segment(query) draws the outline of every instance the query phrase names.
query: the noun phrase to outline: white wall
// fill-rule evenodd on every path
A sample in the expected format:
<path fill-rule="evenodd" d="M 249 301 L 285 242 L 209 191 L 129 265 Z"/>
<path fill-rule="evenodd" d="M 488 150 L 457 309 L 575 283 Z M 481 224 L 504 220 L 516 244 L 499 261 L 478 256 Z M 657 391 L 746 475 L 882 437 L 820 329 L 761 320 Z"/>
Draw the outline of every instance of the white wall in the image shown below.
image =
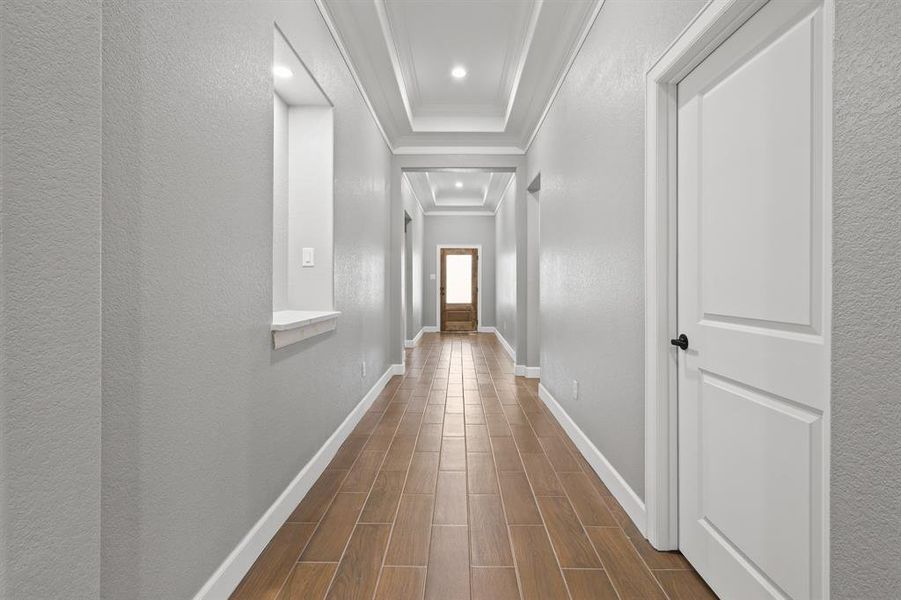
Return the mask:
<path fill-rule="evenodd" d="M 539 194 L 527 193 L 525 197 L 526 223 L 526 239 L 525 250 L 527 254 L 526 269 L 528 281 L 526 288 L 526 332 L 527 338 L 526 345 L 527 353 L 525 357 L 518 360 L 519 364 L 531 367 L 540 367 L 540 219 Z"/>
<path fill-rule="evenodd" d="M 289 180 L 288 107 L 283 99 L 276 94 L 273 103 L 273 135 L 274 139 L 273 158 L 274 169 L 273 176 L 273 311 L 287 310 L 291 308 L 288 299 L 288 265 L 289 213 Z"/>
<path fill-rule="evenodd" d="M 333 140 L 333 107 L 288 106 L 288 266 L 287 291 L 289 308 L 305 310 L 331 310 L 333 306 L 333 235 L 334 231 L 333 172 L 334 145 Z M 302 266 L 302 248 L 312 248 L 314 252 L 314 267 Z"/>
<path fill-rule="evenodd" d="M 69 2 L 6 0 L 0 3 L 0 599 L 98 598 L 100 569 L 100 416 L 101 335 L 100 328 L 101 276 L 100 237 L 101 215 L 100 147 L 101 143 L 101 14 L 98 2 L 75 0 Z"/>
<path fill-rule="evenodd" d="M 111 599 L 191 598 L 388 367 L 389 194 L 390 154 L 314 2 L 136 2 L 109 0 L 103 4 L 103 277 L 102 596 Z M 335 106 L 335 308 L 342 311 L 336 331 L 273 353 L 271 349 L 273 218 L 273 123 L 272 86 L 273 22 L 277 22 Z M 56 545 L 49 566 L 84 560 L 85 551 Z M 55 61 L 73 51 L 56 37 L 47 45 Z M 74 511 L 65 527 L 76 529 L 94 517 Z M 366 361 L 368 377 L 360 378 L 360 361 Z"/>
<path fill-rule="evenodd" d="M 403 177 L 401 190 L 404 210 L 408 213 L 413 220 L 407 225 L 406 241 L 409 260 L 405 262 L 406 274 L 406 340 L 412 340 L 419 332 L 423 325 L 423 260 L 424 214 L 407 180 Z"/>
<path fill-rule="evenodd" d="M 528 181 L 541 172 L 540 215 L 540 309 L 541 377 L 543 383 L 639 496 L 644 495 L 643 324 L 643 234 L 645 73 L 700 8 L 703 1 L 607 0 L 571 69 L 528 154 Z M 580 382 L 580 399 L 574 402 L 570 392 L 573 379 Z"/>
<path fill-rule="evenodd" d="M 495 217 L 496 265 L 496 328 L 512 348 L 516 348 L 517 338 L 517 267 L 516 194 L 517 187 L 523 184 L 518 180 L 514 180 L 506 190 Z"/>
<path fill-rule="evenodd" d="M 437 285 L 439 281 L 437 258 L 437 249 L 439 245 L 481 245 L 481 254 L 478 260 L 481 274 L 479 326 L 495 327 L 495 235 L 494 216 L 425 216 L 423 252 L 424 264 L 424 284 L 423 323 L 427 326 L 439 326 L 437 319 Z M 436 276 L 435 280 L 430 279 L 432 274 Z"/>

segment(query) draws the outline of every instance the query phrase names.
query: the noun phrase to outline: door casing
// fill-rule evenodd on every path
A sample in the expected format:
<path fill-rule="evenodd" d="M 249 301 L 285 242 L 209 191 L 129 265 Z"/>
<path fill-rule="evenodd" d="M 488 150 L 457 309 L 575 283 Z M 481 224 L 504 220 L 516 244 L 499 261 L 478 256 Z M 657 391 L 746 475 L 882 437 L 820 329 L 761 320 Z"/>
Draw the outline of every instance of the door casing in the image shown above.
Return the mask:
<path fill-rule="evenodd" d="M 713 0 L 705 6 L 648 72 L 646 81 L 645 248 L 645 505 L 647 529 L 644 533 L 654 547 L 660 550 L 678 550 L 678 532 L 677 353 L 668 341 L 677 334 L 676 203 L 677 84 L 769 0 Z M 823 417 L 823 443 L 824 508 L 820 534 L 823 540 L 823 582 L 824 600 L 829 598 L 829 487 L 831 414 L 828 405 Z M 821 183 L 825 202 L 824 209 L 827 226 L 831 225 L 832 193 L 832 161 L 831 157 L 832 119 L 831 93 L 826 93 L 823 100 L 823 145 L 826 153 Z M 834 29 L 834 0 L 824 0 L 825 35 L 823 58 L 823 84 L 827 90 L 832 90 L 832 33 Z M 831 330 L 831 308 L 823 306 L 827 346 Z M 827 390 L 831 390 L 831 360 L 822 374 Z M 831 264 L 831 242 L 825 239 L 824 262 Z M 827 268 L 824 284 L 831 291 L 831 274 Z"/>
<path fill-rule="evenodd" d="M 435 292 L 436 314 L 436 329 L 440 332 L 441 314 L 441 298 L 440 294 L 442 267 L 441 254 L 441 249 L 468 249 L 475 248 L 477 251 L 479 265 L 477 271 L 478 290 L 477 299 L 477 330 L 482 330 L 482 273 L 482 244 L 454 244 L 447 243 L 436 245 L 436 269 Z"/>

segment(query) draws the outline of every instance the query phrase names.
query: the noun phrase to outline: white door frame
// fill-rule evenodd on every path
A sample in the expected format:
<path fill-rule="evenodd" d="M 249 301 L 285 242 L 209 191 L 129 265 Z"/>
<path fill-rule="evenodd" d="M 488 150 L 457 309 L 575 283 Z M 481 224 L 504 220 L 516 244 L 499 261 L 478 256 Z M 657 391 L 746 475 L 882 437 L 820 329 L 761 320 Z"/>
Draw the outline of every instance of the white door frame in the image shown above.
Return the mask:
<path fill-rule="evenodd" d="M 466 249 L 475 248 L 477 251 L 477 284 L 478 288 L 477 301 L 477 316 L 476 331 L 480 331 L 482 328 L 482 244 L 438 244 L 436 248 L 436 271 L 437 275 L 436 282 L 436 328 L 440 333 L 441 319 L 441 308 L 440 291 L 442 267 L 441 254 L 441 249 Z"/>
<path fill-rule="evenodd" d="M 647 520 L 647 538 L 659 550 L 678 550 L 677 354 L 668 341 L 677 334 L 676 287 L 676 228 L 677 84 L 769 0 L 710 0 L 648 72 L 646 92 L 645 233 L 645 500 Z M 824 578 L 822 590 L 829 591 L 829 475 L 830 417 L 828 409 L 824 415 L 824 510 L 822 527 Z M 831 151 L 832 127 L 831 92 L 824 97 L 824 160 L 823 186 L 827 224 L 831 223 L 832 175 Z M 824 0 L 825 29 L 823 77 L 827 91 L 832 89 L 832 32 L 834 28 L 834 0 Z M 824 261 L 831 266 L 831 241 L 827 240 Z M 826 312 L 827 333 L 831 328 L 831 311 Z M 823 376 L 829 383 L 831 374 L 828 366 Z M 831 279 L 827 273 L 827 289 L 831 289 Z"/>

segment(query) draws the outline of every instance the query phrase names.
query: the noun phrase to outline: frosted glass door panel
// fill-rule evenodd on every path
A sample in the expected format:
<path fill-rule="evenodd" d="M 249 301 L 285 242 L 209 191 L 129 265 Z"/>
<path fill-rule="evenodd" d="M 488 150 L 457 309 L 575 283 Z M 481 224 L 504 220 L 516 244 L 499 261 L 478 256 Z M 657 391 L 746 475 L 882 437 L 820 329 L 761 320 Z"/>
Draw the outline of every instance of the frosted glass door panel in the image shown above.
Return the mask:
<path fill-rule="evenodd" d="M 446 302 L 453 304 L 467 304 L 472 302 L 472 255 L 448 255 L 446 258 L 446 284 L 447 288 L 446 293 Z"/>

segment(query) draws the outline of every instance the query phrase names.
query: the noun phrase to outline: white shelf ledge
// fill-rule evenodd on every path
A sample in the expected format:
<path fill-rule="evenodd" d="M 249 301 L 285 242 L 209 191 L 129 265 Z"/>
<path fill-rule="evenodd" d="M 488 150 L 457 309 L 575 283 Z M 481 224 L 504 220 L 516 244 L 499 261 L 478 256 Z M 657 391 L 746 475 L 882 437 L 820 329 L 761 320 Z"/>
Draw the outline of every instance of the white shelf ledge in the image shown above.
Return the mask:
<path fill-rule="evenodd" d="M 338 316 L 342 313 L 338 311 L 285 310 L 273 312 L 271 329 L 274 349 L 278 349 L 327 332 L 336 329 Z"/>

